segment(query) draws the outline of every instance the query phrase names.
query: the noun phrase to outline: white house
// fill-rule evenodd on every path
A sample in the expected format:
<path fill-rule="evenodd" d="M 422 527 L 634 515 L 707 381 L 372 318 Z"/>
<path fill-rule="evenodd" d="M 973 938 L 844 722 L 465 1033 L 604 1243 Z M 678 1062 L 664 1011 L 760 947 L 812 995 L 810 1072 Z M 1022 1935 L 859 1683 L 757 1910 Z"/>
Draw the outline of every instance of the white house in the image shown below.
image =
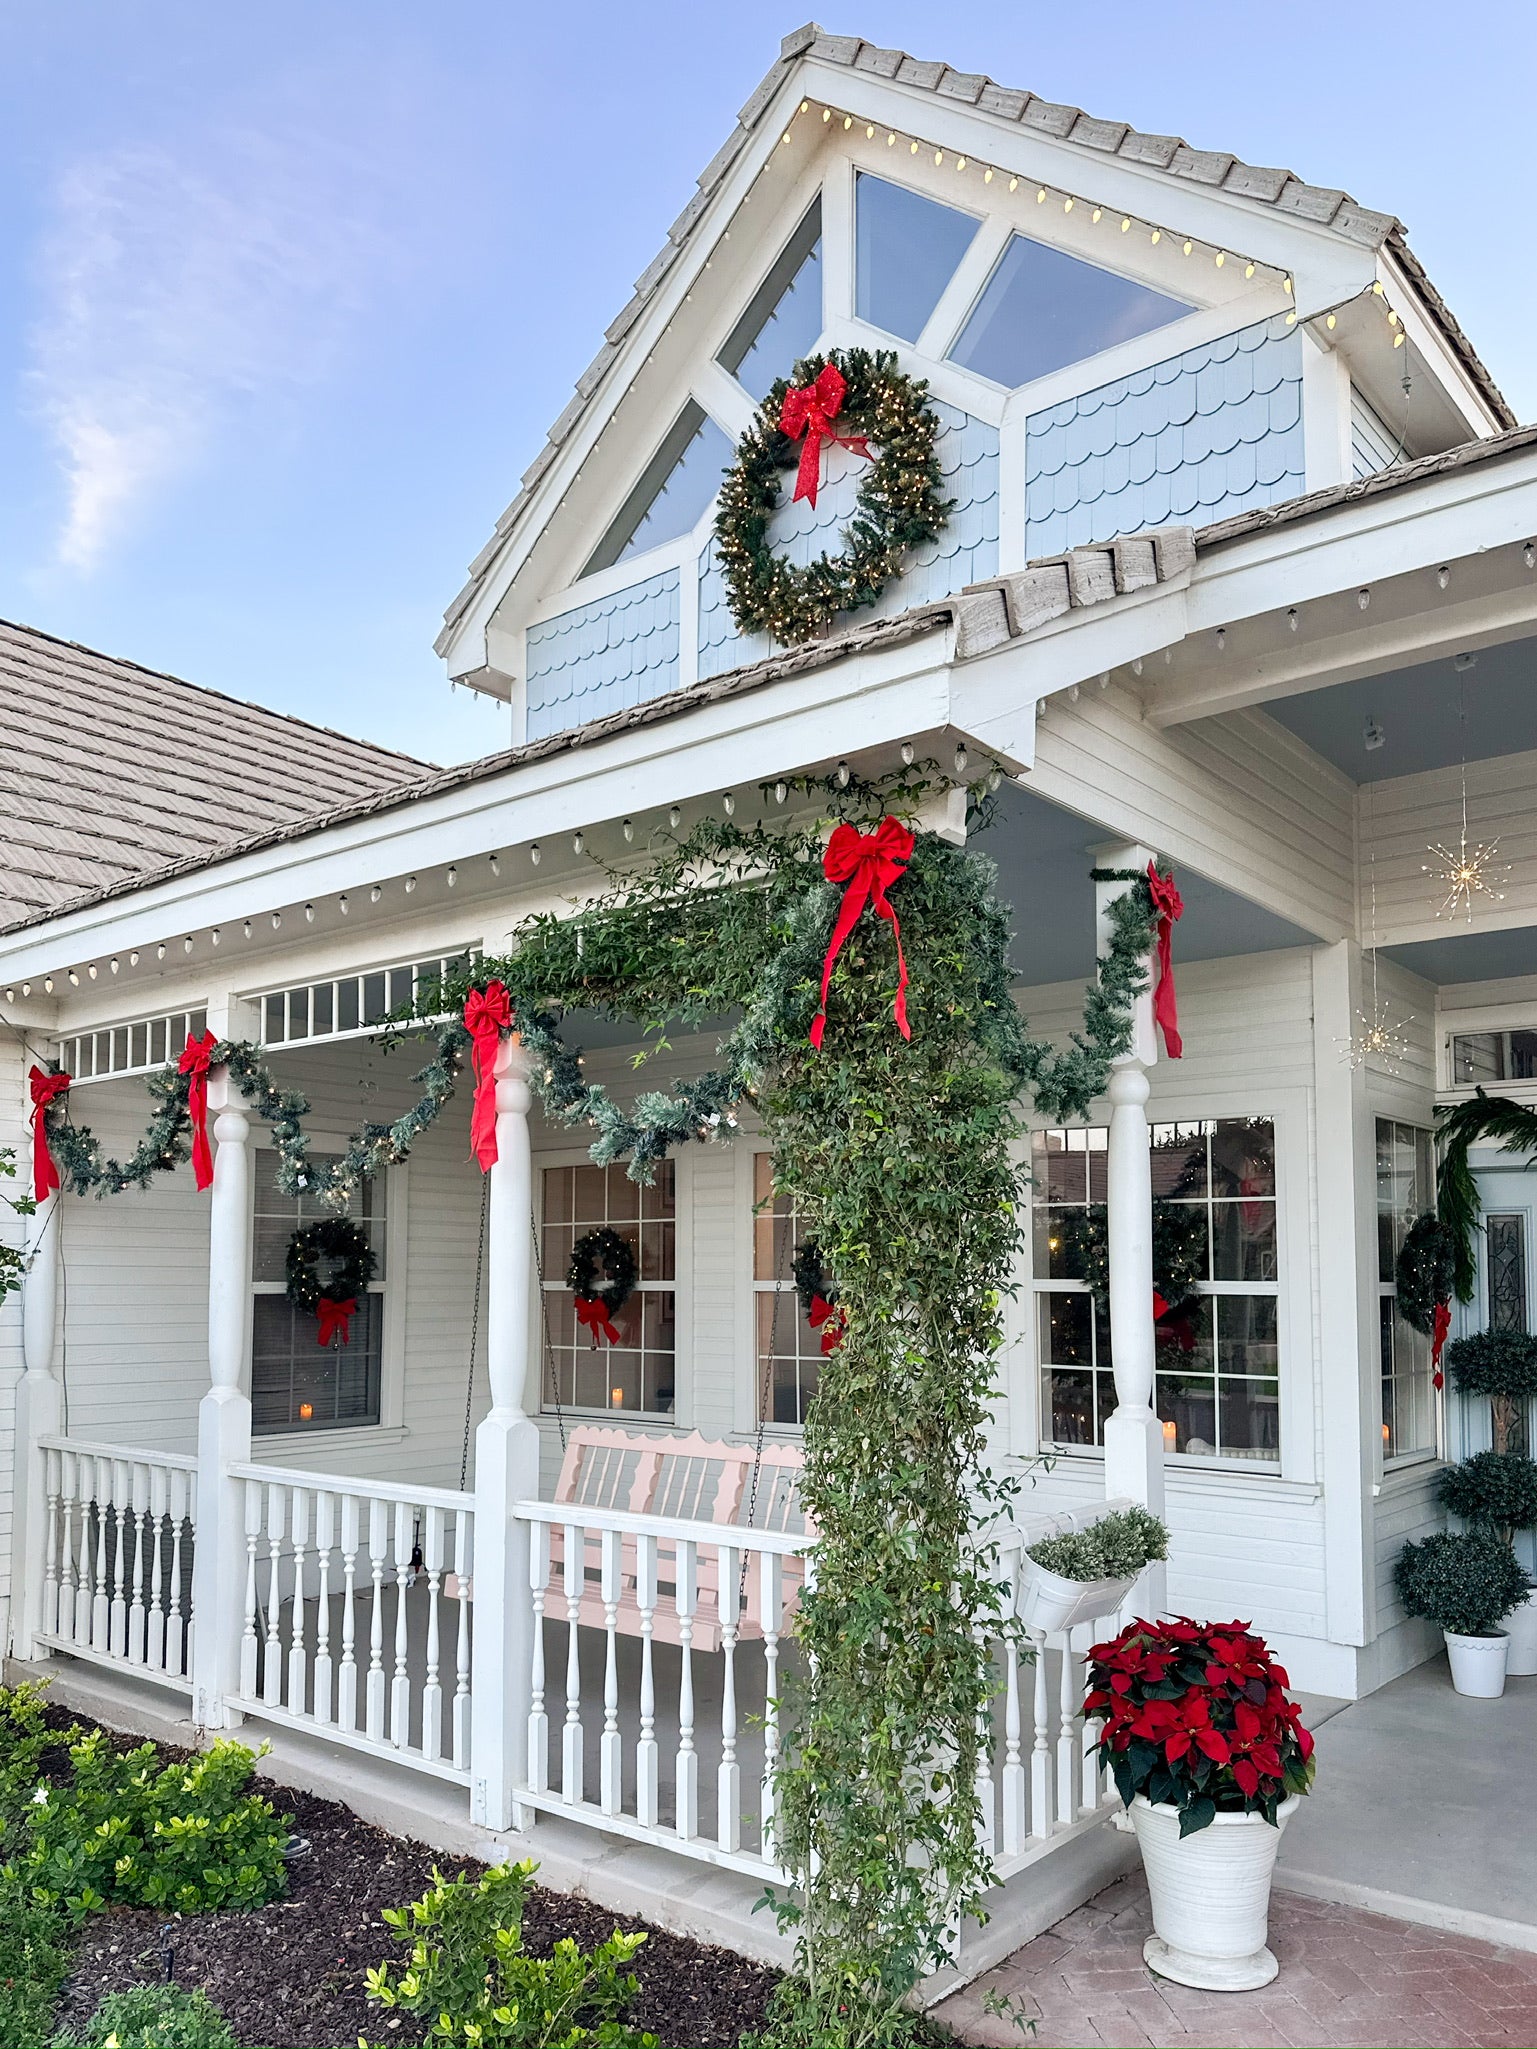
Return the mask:
<path fill-rule="evenodd" d="M 145 1129 L 148 1077 L 194 1028 L 258 1043 L 334 1142 L 413 1101 L 412 1067 L 371 1029 L 425 974 L 594 889 L 601 871 L 713 807 L 776 817 L 797 774 L 991 759 L 1006 773 L 984 847 L 1014 912 L 1018 1004 L 1038 1029 L 1071 1030 L 1096 958 L 1095 865 L 1172 864 L 1187 908 L 1174 936 L 1185 1055 L 1161 1059 L 1144 1031 L 1110 1117 L 1033 1135 L 1033 1253 L 1012 1308 L 995 1450 L 1030 1473 L 1031 1511 L 1084 1510 L 1108 1492 L 1167 1502 L 1171 1609 L 1253 1620 L 1304 1688 L 1355 1697 L 1429 1655 L 1431 1636 L 1396 1607 L 1390 1571 L 1403 1541 L 1440 1524 L 1431 1482 L 1466 1426 L 1392 1302 L 1395 1247 L 1428 1201 L 1433 1108 L 1483 1080 L 1537 1098 L 1537 429 L 1521 429 L 1393 220 L 1337 192 L 811 26 L 790 36 L 600 348 L 450 609 L 438 644 L 451 677 L 511 702 L 517 746 L 468 766 L 360 788 L 326 808 L 16 906 L 0 937 L 5 1016 L 72 1075 L 71 1114 L 121 1154 Z M 792 1499 L 795 1443 L 821 1358 L 763 1205 L 774 1200 L 754 1131 L 684 1149 L 645 1192 L 542 1121 L 510 1068 L 501 1087 L 502 1158 L 485 1183 L 469 1158 L 465 1101 L 357 1199 L 379 1261 L 344 1346 L 323 1347 L 283 1291 L 283 1254 L 306 1209 L 277 1193 L 263 1128 L 214 1074 L 218 1166 L 210 1196 L 183 1169 L 108 1201 L 53 1197 L 34 1222 L 16 1451 L 12 1656 L 107 1674 L 215 1727 L 244 1717 L 318 1786 L 376 1766 L 494 1832 L 526 1828 L 553 1870 L 634 1872 L 688 1926 L 709 1923 L 689 1863 L 751 1889 L 774 1864 L 761 1714 L 805 1543 Z M 818 347 L 884 347 L 931 386 L 949 519 L 872 608 L 791 649 L 736 630 L 711 532 L 719 476 L 773 381 Z M 1008 1948 L 1117 1854 L 1073 1715 L 1075 1646 L 1053 1639 L 1031 1668 L 1005 1660 L 990 1791 Z M 1202 1310 L 1178 1333 L 1109 1322 L 1059 1257 L 1075 1208 L 1145 1215 L 1150 1188 L 1207 1224 Z M 1469 1318 L 1526 1324 L 1537 1198 L 1504 1158 L 1485 1179 L 1497 1253 Z M 641 1274 L 615 1347 L 593 1348 L 564 1281 L 574 1238 L 610 1224 L 635 1245 Z M 795 563 L 841 546 L 862 458 L 832 448 L 819 501 L 777 513 L 773 538 Z M 539 1431 L 538 1499 L 472 1456 L 491 1401 Z M 568 1021 L 594 1072 L 623 1081 L 633 1057 L 620 1028 Z M 1147 1416 L 1147 1375 L 1158 1425 L 1105 1462 L 1105 1418 Z M 1441 849 L 1494 848 L 1456 902 Z M 232 734 L 208 774 L 244 789 L 251 769 Z M 670 1075 L 710 1064 L 704 1033 L 663 1056 Z M 21 1142 L 27 1052 L 6 1055 Z"/>

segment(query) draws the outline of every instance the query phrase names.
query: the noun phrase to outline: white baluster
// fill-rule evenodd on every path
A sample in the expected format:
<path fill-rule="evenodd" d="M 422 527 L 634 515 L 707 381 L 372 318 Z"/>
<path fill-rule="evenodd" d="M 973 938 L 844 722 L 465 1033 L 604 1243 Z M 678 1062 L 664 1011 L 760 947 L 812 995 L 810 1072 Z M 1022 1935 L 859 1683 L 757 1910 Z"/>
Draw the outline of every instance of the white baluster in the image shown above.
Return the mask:
<path fill-rule="evenodd" d="M 315 1502 L 315 1529 L 317 1572 L 317 1605 L 316 1646 L 313 1673 L 313 1714 L 318 1721 L 329 1724 L 332 1719 L 333 1664 L 331 1653 L 330 1578 L 332 1552 L 335 1540 L 335 1496 L 327 1490 L 319 1490 Z"/>
<path fill-rule="evenodd" d="M 268 1585 L 266 1625 L 262 1665 L 262 1698 L 267 1705 L 280 1705 L 283 1697 L 283 1663 L 280 1630 L 281 1604 L 281 1568 L 286 1519 L 287 1488 L 272 1482 L 267 1489 Z"/>
<path fill-rule="evenodd" d="M 108 1555 L 108 1536 L 111 1519 L 111 1462 L 99 1457 L 93 1460 L 92 1499 L 94 1509 L 96 1544 L 91 1613 L 90 1640 L 93 1647 L 110 1651 L 111 1600 L 109 1590 Z"/>
<path fill-rule="evenodd" d="M 308 1540 L 309 1516 L 309 1489 L 294 1487 L 289 1496 L 290 1530 L 293 1567 L 293 1590 L 290 1620 L 286 1700 L 289 1711 L 300 1716 L 307 1712 L 308 1659 L 305 1641 L 305 1556 Z"/>
<path fill-rule="evenodd" d="M 95 1462 L 89 1455 L 79 1454 L 74 1457 L 75 1482 L 74 1493 L 78 1523 L 75 1609 L 72 1636 L 77 1643 L 90 1644 L 94 1608 L 92 1499 Z"/>
<path fill-rule="evenodd" d="M 617 1667 L 617 1613 L 621 1590 L 622 1535 L 617 1531 L 604 1530 L 600 1537 L 600 1589 L 605 1617 L 604 1725 L 600 1745 L 600 1804 L 607 1815 L 620 1812 L 622 1793 L 622 1739 L 619 1727 L 619 1685 Z"/>
<path fill-rule="evenodd" d="M 735 1659 L 740 1617 L 742 1554 L 736 1546 L 721 1545 L 718 1556 L 719 1580 L 718 1602 L 723 1660 L 723 1684 L 721 1717 L 722 1749 L 717 1778 L 717 1839 L 721 1848 L 735 1853 L 740 1847 L 741 1819 L 740 1768 L 737 1757 L 738 1724 Z"/>
<path fill-rule="evenodd" d="M 636 1755 L 637 1780 L 636 1795 L 637 1820 L 649 1829 L 657 1827 L 659 1754 L 655 1733 L 655 1703 L 653 1653 L 654 1625 L 658 1594 L 657 1541 L 655 1535 L 641 1534 L 636 1537 L 636 1589 L 641 1625 L 640 1726 Z"/>
<path fill-rule="evenodd" d="M 530 1527 L 530 1559 L 529 1570 L 533 1617 L 530 1706 L 528 1729 L 526 1777 L 529 1790 L 542 1792 L 549 1788 L 549 1739 L 546 1686 L 545 1613 L 551 1558 L 550 1526 L 535 1520 Z"/>
<path fill-rule="evenodd" d="M 263 1488 L 259 1481 L 249 1480 L 245 1488 L 245 1519 L 246 1563 L 243 1628 L 240 1658 L 240 1691 L 246 1698 L 255 1698 L 257 1691 L 258 1657 L 257 1614 L 257 1550 L 262 1527 Z"/>
<path fill-rule="evenodd" d="M 46 1534 L 44 1549 L 44 1580 L 41 1622 L 42 1632 L 50 1636 L 58 1633 L 59 1609 L 59 1569 L 61 1526 L 61 1479 L 62 1453 L 49 1449 L 44 1456 Z"/>
<path fill-rule="evenodd" d="M 357 1496 L 349 1492 L 341 1496 L 340 1543 L 343 1565 L 343 1589 L 341 1643 L 342 1652 L 338 1675 L 338 1726 L 344 1731 L 355 1732 L 357 1727 L 358 1677 L 355 1654 L 356 1598 L 355 1567 L 360 1541 L 360 1504 Z"/>
<path fill-rule="evenodd" d="M 562 1799 L 570 1805 L 583 1800 L 584 1751 L 581 1715 L 578 1626 L 581 1595 L 584 1589 L 586 1530 L 567 1523 L 564 1538 L 563 1575 L 567 1617 L 566 1715 L 563 1731 L 562 1770 Z"/>
<path fill-rule="evenodd" d="M 772 1862 L 774 1855 L 775 1777 L 779 1745 L 779 1715 L 777 1695 L 777 1670 L 783 1614 L 783 1559 L 780 1554 L 766 1551 L 760 1557 L 760 1598 L 765 1667 L 764 1760 L 760 1797 L 762 1856 Z"/>
<path fill-rule="evenodd" d="M 390 1693 L 390 1741 L 397 1748 L 408 1748 L 410 1732 L 410 1692 L 407 1597 L 412 1572 L 413 1516 L 409 1503 L 396 1502 L 394 1521 L 394 1550 L 396 1573 L 394 1646 Z"/>
<path fill-rule="evenodd" d="M 692 1663 L 693 1624 L 697 1605 L 697 1545 L 691 1540 L 679 1539 L 676 1546 L 675 1581 L 675 1605 L 678 1619 L 681 1657 L 679 1708 L 679 1743 L 676 1761 L 676 1833 L 687 1841 L 698 1835 L 698 1759 L 694 1741 L 694 1697 Z"/>
<path fill-rule="evenodd" d="M 974 1782 L 977 1807 L 977 1835 L 979 1848 L 990 1860 L 995 1853 L 996 1831 L 995 1788 L 993 1770 L 993 1729 L 990 1703 L 984 1703 L 978 1712 L 976 1722 L 978 1743 L 976 1772 Z M 990 1676 L 992 1663 L 986 1632 L 979 1632 L 979 1645 Z"/>
<path fill-rule="evenodd" d="M 130 1468 L 126 1462 L 113 1461 L 111 1467 L 111 1496 L 116 1534 L 112 1578 L 112 1595 L 109 1624 L 109 1649 L 118 1658 L 126 1657 L 128 1644 L 127 1595 L 129 1580 L 129 1524 L 131 1500 Z"/>
<path fill-rule="evenodd" d="M 1057 1753 L 1057 1793 L 1059 1821 L 1064 1824 L 1072 1821 L 1077 1813 L 1076 1784 L 1078 1757 L 1076 1714 L 1079 1698 L 1076 1686 L 1075 1663 L 1069 1632 L 1062 1632 Z"/>
<path fill-rule="evenodd" d="M 157 1464 L 150 1471 L 149 1520 L 151 1529 L 149 1606 L 147 1622 L 146 1657 L 151 1668 L 158 1671 L 167 1671 L 164 1560 L 164 1527 L 168 1510 L 171 1470 Z"/>
<path fill-rule="evenodd" d="M 1049 1836 L 1052 1828 L 1051 1797 L 1051 1765 L 1047 1729 L 1049 1706 L 1047 1680 L 1047 1639 L 1044 1630 L 1030 1630 L 1029 1635 L 1035 1650 L 1033 1700 L 1033 1737 L 1031 1761 L 1031 1834 L 1039 1839 Z"/>
<path fill-rule="evenodd" d="M 424 1511 L 423 1538 L 423 1563 L 427 1578 L 427 1621 L 424 1680 L 422 1698 L 421 1746 L 424 1757 L 437 1760 L 442 1754 L 443 1724 L 442 1688 L 440 1681 L 440 1588 L 444 1563 L 445 1514 L 441 1508 L 431 1507 Z"/>
<path fill-rule="evenodd" d="M 169 1476 L 167 1508 L 171 1524 L 168 1608 L 165 1637 L 165 1670 L 177 1675 L 184 1673 L 190 1662 L 187 1619 L 184 1613 L 183 1575 L 183 1526 L 193 1512 L 193 1476 L 174 1469 Z"/>
<path fill-rule="evenodd" d="M 1084 1718 L 1081 1735 L 1082 1800 L 1084 1812 L 1092 1812 L 1099 1806 L 1103 1792 L 1101 1770 L 1097 1748 L 1097 1743 L 1101 1725 L 1097 1718 Z"/>
<path fill-rule="evenodd" d="M 61 1549 L 58 1624 L 58 1635 L 69 1641 L 76 1641 L 76 1613 L 79 1584 L 75 1560 L 75 1507 L 78 1488 L 78 1462 L 73 1452 L 61 1452 L 59 1456 L 59 1474 Z"/>
<path fill-rule="evenodd" d="M 1023 1853 L 1026 1833 L 1026 1775 L 1022 1757 L 1022 1720 L 1018 1641 L 1012 1634 L 1004 1642 L 1005 1678 L 1005 1760 L 1002 1773 L 1002 1841 L 1005 1856 L 1013 1857 Z M 1011 1553 L 1008 1580 L 1010 1588 L 1015 1587 L 1018 1567 L 1017 1555 Z"/>
<path fill-rule="evenodd" d="M 371 1576 L 369 1663 L 365 1689 L 365 1725 L 367 1737 L 380 1743 L 384 1738 L 386 1686 L 383 1664 L 383 1578 L 388 1549 L 389 1526 L 388 1505 L 381 1499 L 372 1499 L 369 1504 L 369 1556 Z"/>
<path fill-rule="evenodd" d="M 130 1469 L 130 1527 L 132 1534 L 132 1556 L 129 1571 L 129 1600 L 127 1620 L 127 1655 L 130 1663 L 145 1664 L 147 1639 L 145 1593 L 148 1523 L 149 1469 L 141 1462 L 135 1462 Z"/>
<path fill-rule="evenodd" d="M 463 1509 L 455 1511 L 454 1563 L 460 1590 L 457 1606 L 455 1657 L 456 1679 L 452 1715 L 453 1762 L 459 1769 L 467 1768 L 470 1752 L 471 1711 L 471 1639 L 473 1616 L 471 1593 L 473 1569 L 473 1513 Z"/>

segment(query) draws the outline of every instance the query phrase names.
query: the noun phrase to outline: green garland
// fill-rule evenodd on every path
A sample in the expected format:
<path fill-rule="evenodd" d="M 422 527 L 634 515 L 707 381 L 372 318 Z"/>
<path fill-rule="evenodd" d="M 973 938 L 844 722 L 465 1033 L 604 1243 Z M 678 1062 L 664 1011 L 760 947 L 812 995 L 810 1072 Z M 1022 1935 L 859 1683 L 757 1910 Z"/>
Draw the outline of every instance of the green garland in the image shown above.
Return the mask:
<path fill-rule="evenodd" d="M 900 372 L 894 352 L 836 349 L 795 363 L 792 379 L 777 379 L 741 440 L 720 492 L 715 527 L 716 550 L 733 618 L 742 633 L 763 632 L 786 646 L 822 633 L 837 615 L 873 605 L 904 566 L 907 552 L 936 538 L 952 505 L 943 499 L 935 443 L 940 423 L 927 401 L 927 384 Z M 834 424 L 841 435 L 867 437 L 876 447 L 839 555 L 822 554 L 803 568 L 792 565 L 769 547 L 768 526 L 780 503 L 783 473 L 796 465 L 797 451 L 778 425 L 786 391 L 812 382 L 830 364 L 848 381 L 845 402 Z"/>
<path fill-rule="evenodd" d="M 1488 1097 L 1480 1087 L 1473 1098 L 1437 1110 L 1437 1141 L 1441 1154 L 1437 1186 L 1437 1209 L 1441 1221 L 1451 1235 L 1454 1255 L 1454 1282 L 1457 1299 L 1465 1304 L 1473 1299 L 1476 1282 L 1475 1237 L 1483 1207 L 1468 1156 L 1474 1143 L 1488 1142 L 1508 1151 L 1537 1150 L 1537 1110 L 1501 1097 Z"/>

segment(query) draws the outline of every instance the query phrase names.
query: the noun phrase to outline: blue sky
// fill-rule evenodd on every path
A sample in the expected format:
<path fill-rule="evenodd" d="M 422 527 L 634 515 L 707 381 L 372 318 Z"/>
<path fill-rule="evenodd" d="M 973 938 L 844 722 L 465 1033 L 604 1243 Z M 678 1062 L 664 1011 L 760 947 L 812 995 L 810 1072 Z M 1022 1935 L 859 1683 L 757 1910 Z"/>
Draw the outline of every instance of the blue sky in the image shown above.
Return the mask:
<path fill-rule="evenodd" d="M 762 0 L 540 9 L 516 0 L 268 0 L 240 7 L 207 0 L 0 0 L 0 614 L 445 762 L 505 744 L 507 712 L 449 690 L 430 645 L 444 605 L 739 105 L 799 18 Z M 1529 165 L 1537 33 L 1531 8 L 1502 3 L 1465 13 L 1419 0 L 1294 0 L 1289 7 L 1108 1 L 1096 9 L 854 0 L 826 26 L 907 47 L 1086 108 L 1331 183 L 1405 219 L 1419 255 L 1523 419 L 1537 416 L 1537 250 Z"/>

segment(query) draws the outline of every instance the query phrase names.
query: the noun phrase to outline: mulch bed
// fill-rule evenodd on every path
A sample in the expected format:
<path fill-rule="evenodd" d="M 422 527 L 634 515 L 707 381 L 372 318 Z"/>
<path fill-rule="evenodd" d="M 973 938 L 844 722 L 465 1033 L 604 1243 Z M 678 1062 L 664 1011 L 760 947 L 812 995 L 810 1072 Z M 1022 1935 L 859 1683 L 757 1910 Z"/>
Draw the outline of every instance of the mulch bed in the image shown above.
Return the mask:
<path fill-rule="evenodd" d="M 172 1974 L 183 1988 L 203 1988 L 224 2014 L 243 2049 L 349 2049 L 359 2041 L 418 2044 L 426 2040 L 426 2019 L 369 2005 L 364 1991 L 366 1970 L 403 1953 L 380 1917 L 384 1908 L 404 1905 L 425 1891 L 435 1865 L 449 1878 L 462 1871 L 477 1875 L 484 1866 L 447 1857 L 363 1822 L 342 1806 L 289 1788 L 263 1783 L 261 1789 L 308 1840 L 311 1854 L 290 1866 L 290 1897 L 253 1912 L 221 1912 L 169 1920 L 150 1910 L 122 1909 L 91 1918 L 82 1932 L 75 1970 L 58 2012 L 61 2025 L 79 2027 L 105 1993 Z M 524 1927 L 527 1952 L 543 1956 L 565 1935 L 587 1949 L 607 1939 L 616 1927 L 649 1935 L 633 1966 L 641 1986 L 628 2020 L 676 2049 L 729 2045 L 759 2026 L 777 1975 L 739 1957 L 607 1912 L 588 1901 L 536 1888 L 527 1899 Z"/>

